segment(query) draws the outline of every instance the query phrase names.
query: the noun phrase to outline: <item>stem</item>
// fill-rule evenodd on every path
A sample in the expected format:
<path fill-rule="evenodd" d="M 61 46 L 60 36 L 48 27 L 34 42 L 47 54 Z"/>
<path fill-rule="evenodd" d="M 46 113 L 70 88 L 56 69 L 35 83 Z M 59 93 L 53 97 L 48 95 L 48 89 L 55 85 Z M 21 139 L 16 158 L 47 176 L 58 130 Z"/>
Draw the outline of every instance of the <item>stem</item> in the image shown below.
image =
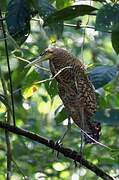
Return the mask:
<path fill-rule="evenodd" d="M 95 29 L 95 27 L 94 26 L 84 25 L 79 25 L 77 26 L 76 24 L 72 24 L 64 23 L 64 26 L 73 27 L 78 29 L 79 27 L 79 29 L 82 28 L 88 28 Z"/>
<path fill-rule="evenodd" d="M 88 28 L 96 30 L 94 26 L 85 25 L 81 25 L 73 24 L 64 23 L 64 26 L 76 28 L 74 29 L 87 28 Z M 108 31 L 102 31 L 100 32 L 109 33 L 113 33 L 110 31 L 106 32 Z M 98 31 L 98 30 L 97 29 L 97 31 Z"/>
<path fill-rule="evenodd" d="M 17 172 L 21 172 L 19 173 L 23 176 L 24 180 L 29 180 L 27 178 L 18 165 L 14 159 L 12 157 L 12 160 L 14 164 L 15 165 L 17 170 L 19 171 Z"/>
<path fill-rule="evenodd" d="M 5 135 L 7 150 L 7 154 L 6 152 L 7 156 L 7 175 L 6 179 L 9 180 L 10 180 L 11 174 L 11 167 L 12 163 L 11 165 L 12 161 L 11 163 L 12 157 L 12 153 L 11 149 L 10 136 L 8 131 L 6 129 L 5 131 Z M 4 95 L 6 99 L 5 100 L 7 101 L 6 104 L 9 104 L 9 100 L 7 92 L 7 90 L 4 78 L 2 74 L 1 67 L 0 69 L 0 75 L 3 91 L 4 91 Z M 10 115 L 10 111 L 11 111 L 9 107 L 7 105 L 6 109 L 7 107 L 7 113 L 6 122 L 10 124 L 10 118 L 11 120 Z"/>
<path fill-rule="evenodd" d="M 3 32 L 4 42 L 6 54 L 8 69 L 10 84 L 10 92 L 11 96 L 12 110 L 13 121 L 14 127 L 16 125 L 15 118 L 15 114 L 14 103 L 13 88 L 11 74 L 10 64 L 9 60 L 8 47 L 6 38 L 6 34 L 4 26 L 3 21 L 1 21 L 2 30 Z M 0 17 L 2 20 L 2 14 L 0 9 Z"/>

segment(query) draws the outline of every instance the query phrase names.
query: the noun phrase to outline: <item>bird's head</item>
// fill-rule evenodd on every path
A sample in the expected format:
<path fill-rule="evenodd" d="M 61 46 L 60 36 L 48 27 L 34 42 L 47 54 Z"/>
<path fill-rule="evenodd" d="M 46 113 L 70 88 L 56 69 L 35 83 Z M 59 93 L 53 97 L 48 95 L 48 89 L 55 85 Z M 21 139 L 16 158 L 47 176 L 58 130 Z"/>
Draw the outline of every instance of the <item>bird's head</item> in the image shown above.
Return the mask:
<path fill-rule="evenodd" d="M 30 63 L 25 67 L 28 67 L 34 65 L 38 63 L 40 63 L 47 60 L 56 61 L 54 60 L 58 61 L 58 60 L 62 61 L 66 61 L 66 57 L 71 56 L 66 50 L 60 48 L 56 48 L 52 47 L 54 48 L 50 48 L 44 49 L 46 50 L 42 52 L 39 57 Z M 67 59 L 69 59 L 68 57 Z"/>
<path fill-rule="evenodd" d="M 37 58 L 33 61 L 29 63 L 26 67 L 29 67 L 38 63 L 40 63 L 44 61 L 49 60 L 53 58 L 53 52 L 54 52 L 53 48 L 46 48 L 48 49 L 44 49 L 46 50 L 42 52 L 38 58 Z"/>

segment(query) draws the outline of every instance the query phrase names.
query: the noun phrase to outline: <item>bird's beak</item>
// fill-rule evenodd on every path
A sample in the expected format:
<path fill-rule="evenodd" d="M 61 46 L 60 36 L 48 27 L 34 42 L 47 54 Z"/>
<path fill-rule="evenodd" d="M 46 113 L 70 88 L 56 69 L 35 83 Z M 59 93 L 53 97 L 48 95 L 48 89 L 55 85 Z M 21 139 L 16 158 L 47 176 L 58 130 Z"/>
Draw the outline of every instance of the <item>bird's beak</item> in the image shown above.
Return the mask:
<path fill-rule="evenodd" d="M 27 65 L 26 64 L 25 68 L 29 67 L 38 63 L 40 63 L 47 60 L 51 57 L 51 53 L 47 54 L 42 55 L 44 56 L 39 56 L 38 58 L 31 62 Z"/>

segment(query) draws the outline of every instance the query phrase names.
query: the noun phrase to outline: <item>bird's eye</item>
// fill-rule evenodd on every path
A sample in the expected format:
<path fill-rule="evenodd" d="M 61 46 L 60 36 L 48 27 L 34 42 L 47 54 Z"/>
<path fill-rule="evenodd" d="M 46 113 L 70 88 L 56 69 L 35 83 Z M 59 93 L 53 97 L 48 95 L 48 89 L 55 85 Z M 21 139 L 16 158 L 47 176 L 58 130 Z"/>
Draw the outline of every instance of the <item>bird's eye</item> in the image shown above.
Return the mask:
<path fill-rule="evenodd" d="M 53 49 L 51 48 L 46 51 L 49 53 L 53 53 Z"/>

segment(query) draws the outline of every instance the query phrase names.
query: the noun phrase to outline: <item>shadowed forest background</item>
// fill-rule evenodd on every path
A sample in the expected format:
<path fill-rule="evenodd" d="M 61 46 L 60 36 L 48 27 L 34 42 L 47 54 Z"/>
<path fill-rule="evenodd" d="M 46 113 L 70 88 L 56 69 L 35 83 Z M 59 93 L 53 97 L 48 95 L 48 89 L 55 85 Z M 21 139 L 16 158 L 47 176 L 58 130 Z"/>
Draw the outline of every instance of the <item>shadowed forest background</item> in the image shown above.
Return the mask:
<path fill-rule="evenodd" d="M 48 62 L 43 63 L 41 68 L 35 67 L 25 68 L 29 61 L 37 57 L 46 48 L 50 46 L 54 46 L 67 49 L 72 54 L 82 61 L 85 65 L 87 69 L 87 73 L 96 90 L 97 104 L 97 111 L 93 118 L 102 123 L 102 128 L 100 138 L 100 142 L 108 147 L 108 148 L 94 144 L 89 144 L 84 147 L 83 157 L 105 171 L 108 174 L 118 179 L 119 177 L 119 81 L 118 70 L 119 60 L 118 56 L 119 50 L 119 7 L 118 0 L 96 0 L 92 1 L 68 0 L 18 0 L 4 1 L 0 0 L 0 79 L 0 121 L 13 124 L 12 114 L 15 114 L 16 124 L 19 127 L 38 134 L 48 139 L 57 140 L 60 138 L 67 127 L 67 114 L 62 106 L 62 102 L 58 95 L 56 80 L 48 81 L 42 81 L 51 77 L 51 75 Z M 8 179 L 15 180 L 27 179 L 36 180 L 40 179 L 55 180 L 93 180 L 102 178 L 96 176 L 93 172 L 80 165 L 75 167 L 74 162 L 59 153 L 58 159 L 51 149 L 21 136 L 6 132 L 0 128 L 0 180 L 6 179 L 6 174 Z M 80 134 L 80 129 L 72 123 L 71 132 L 69 132 L 63 141 L 63 145 L 79 152 L 81 143 Z M 14 102 L 11 101 L 11 90 L 14 97 Z M 10 76 L 12 81 L 12 88 L 10 82 Z M 7 41 L 7 47 L 5 43 L 5 38 Z M 10 61 L 10 69 L 8 69 L 9 65 Z M 10 172 L 7 172 L 8 168 Z M 9 154 L 11 158 L 9 159 Z"/>

